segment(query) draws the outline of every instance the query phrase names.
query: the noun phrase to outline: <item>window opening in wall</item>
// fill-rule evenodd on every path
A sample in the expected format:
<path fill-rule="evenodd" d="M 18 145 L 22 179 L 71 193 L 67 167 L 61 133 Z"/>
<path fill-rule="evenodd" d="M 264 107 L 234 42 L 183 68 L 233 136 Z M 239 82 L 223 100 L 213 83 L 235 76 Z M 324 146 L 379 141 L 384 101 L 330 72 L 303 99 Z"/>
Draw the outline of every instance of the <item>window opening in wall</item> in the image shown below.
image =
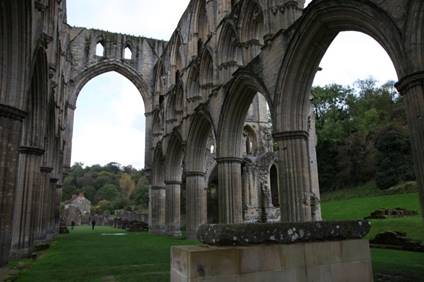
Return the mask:
<path fill-rule="evenodd" d="M 278 207 L 280 206 L 279 202 L 278 185 L 278 176 L 277 169 L 275 165 L 272 165 L 270 171 L 270 180 L 272 204 L 274 207 Z"/>
<path fill-rule="evenodd" d="M 102 42 L 98 42 L 96 46 L 96 56 L 103 57 L 104 55 L 105 50 L 103 45 Z"/>
<path fill-rule="evenodd" d="M 210 153 L 213 154 L 215 152 L 215 148 L 214 145 L 211 145 L 210 149 Z"/>
<path fill-rule="evenodd" d="M 126 47 L 124 51 L 124 59 L 131 60 L 132 58 L 132 52 L 130 48 L 128 47 Z"/>

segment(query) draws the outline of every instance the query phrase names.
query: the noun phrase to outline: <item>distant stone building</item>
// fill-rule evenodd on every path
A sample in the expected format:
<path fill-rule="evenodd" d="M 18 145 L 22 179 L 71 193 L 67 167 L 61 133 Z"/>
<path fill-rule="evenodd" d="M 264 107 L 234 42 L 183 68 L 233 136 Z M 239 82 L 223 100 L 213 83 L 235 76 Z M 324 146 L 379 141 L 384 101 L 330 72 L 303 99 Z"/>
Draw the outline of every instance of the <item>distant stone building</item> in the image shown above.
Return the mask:
<path fill-rule="evenodd" d="M 90 220 L 91 210 L 91 201 L 85 198 L 84 194 L 80 193 L 79 195 L 74 195 L 71 200 L 65 203 L 64 214 L 64 219 L 67 225 L 71 225 L 72 221 L 77 225 L 85 224 L 89 224 Z"/>

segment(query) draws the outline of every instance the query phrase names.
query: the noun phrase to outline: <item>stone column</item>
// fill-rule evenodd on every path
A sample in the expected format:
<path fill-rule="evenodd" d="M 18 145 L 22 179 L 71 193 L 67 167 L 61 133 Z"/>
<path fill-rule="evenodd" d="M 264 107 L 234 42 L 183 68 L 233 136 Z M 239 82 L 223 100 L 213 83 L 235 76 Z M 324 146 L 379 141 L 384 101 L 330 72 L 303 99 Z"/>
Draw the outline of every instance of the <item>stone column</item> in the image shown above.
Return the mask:
<path fill-rule="evenodd" d="M 13 215 L 17 174 L 18 153 L 18 149 L 21 137 L 22 121 L 25 116 L 25 113 L 15 108 L 0 104 L 0 267 L 6 264 L 8 259 L 11 244 Z"/>
<path fill-rule="evenodd" d="M 197 229 L 200 225 L 207 223 L 207 187 L 205 181 L 205 173 L 200 171 L 185 171 L 186 183 L 186 233 L 188 239 L 196 239 L 196 235 Z"/>
<path fill-rule="evenodd" d="M 303 222 L 312 220 L 311 205 L 311 178 L 310 169 L 308 132 L 304 131 L 288 131 L 274 134 L 274 139 L 278 144 L 279 192 L 279 198 L 282 222 Z"/>
<path fill-rule="evenodd" d="M 316 125 L 315 115 L 314 111 L 314 107 L 311 103 L 311 106 L 309 120 L 309 156 L 311 176 L 311 188 L 312 192 L 311 199 L 311 206 L 312 220 L 316 221 L 320 221 L 322 220 L 320 200 L 319 176 L 318 173 L 318 165 L 316 149 L 317 144 Z"/>
<path fill-rule="evenodd" d="M 150 191 L 150 208 L 151 220 L 150 231 L 155 234 L 165 234 L 165 206 L 166 192 L 166 188 L 162 186 L 151 186 Z"/>
<path fill-rule="evenodd" d="M 48 195 L 48 203 L 47 218 L 48 222 L 47 227 L 47 240 L 52 240 L 56 233 L 55 222 L 55 201 L 58 178 L 50 178 L 49 188 Z"/>
<path fill-rule="evenodd" d="M 412 152 L 419 191 L 423 219 L 424 221 L 424 70 L 407 76 L 401 79 L 396 86 L 402 96 L 404 97 L 405 105 L 410 132 L 412 148 Z"/>
<path fill-rule="evenodd" d="M 39 197 L 35 195 L 39 193 L 40 181 L 40 168 L 44 151 L 43 149 L 35 147 L 27 147 L 21 146 L 19 149 L 18 174 L 15 201 L 13 225 L 13 232 L 11 252 L 10 257 L 17 258 L 28 256 L 32 250 L 34 238 L 34 213 L 36 208 L 34 205 L 34 199 Z"/>
<path fill-rule="evenodd" d="M 38 220 L 35 238 L 37 244 L 45 244 L 47 237 L 47 233 L 48 219 L 47 221 L 48 209 L 49 203 L 48 202 L 49 196 L 48 198 L 50 186 L 49 175 L 53 169 L 49 167 L 41 167 L 40 171 L 41 171 L 40 185 L 41 189 L 40 193 L 41 197 L 41 202 L 38 211 Z"/>
<path fill-rule="evenodd" d="M 181 181 L 165 181 L 166 187 L 166 212 L 165 223 L 167 231 L 167 234 L 174 236 L 181 236 L 181 204 Z"/>
<path fill-rule="evenodd" d="M 54 213 L 55 227 L 54 234 L 57 235 L 59 231 L 60 223 L 60 205 L 62 197 L 63 190 L 63 186 L 62 183 L 61 183 L 56 186 L 55 196 L 54 209 Z"/>
<path fill-rule="evenodd" d="M 219 210 L 219 222 L 222 223 L 229 224 L 242 223 L 243 220 L 242 215 L 242 190 L 241 167 L 242 159 L 229 157 L 230 158 L 217 158 L 218 168 L 218 181 L 219 183 L 218 188 Z"/>
<path fill-rule="evenodd" d="M 153 134 L 152 130 L 153 120 L 153 113 L 145 113 L 145 169 L 150 170 L 152 167 L 152 148 Z"/>
<path fill-rule="evenodd" d="M 69 168 L 71 165 L 72 145 L 73 132 L 74 120 L 74 115 L 76 108 L 76 106 L 69 104 L 67 106 L 67 118 L 66 125 L 67 123 L 65 134 L 65 140 L 64 157 L 63 166 L 64 164 L 65 168 Z"/>

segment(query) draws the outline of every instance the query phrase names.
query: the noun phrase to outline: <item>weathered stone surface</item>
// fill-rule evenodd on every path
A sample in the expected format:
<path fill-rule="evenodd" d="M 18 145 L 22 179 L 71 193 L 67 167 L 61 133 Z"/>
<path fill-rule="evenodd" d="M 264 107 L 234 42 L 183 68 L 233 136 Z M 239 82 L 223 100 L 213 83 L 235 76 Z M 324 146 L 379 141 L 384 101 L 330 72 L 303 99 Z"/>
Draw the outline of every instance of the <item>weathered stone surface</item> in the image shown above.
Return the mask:
<path fill-rule="evenodd" d="M 219 246 L 228 246 L 278 243 L 279 244 L 289 244 L 299 242 L 331 241 L 351 239 L 359 239 L 364 237 L 369 231 L 371 226 L 368 221 L 344 221 L 340 222 L 319 222 L 297 223 L 283 223 L 261 224 L 241 224 L 227 225 L 221 224 L 203 225 L 199 227 L 197 234 L 198 240 L 205 244 Z"/>
<path fill-rule="evenodd" d="M 398 232 L 384 232 L 376 235 L 375 238 L 370 241 L 373 247 L 387 248 L 392 249 L 398 249 L 410 251 L 424 252 L 424 246 L 421 242 L 413 240 L 407 237 L 406 233 Z"/>
<path fill-rule="evenodd" d="M 383 209 L 379 209 L 371 213 L 370 216 L 364 218 L 367 220 L 370 219 L 383 219 L 397 217 L 402 217 L 418 215 L 419 214 L 415 211 L 401 208 L 387 208 Z"/>
<path fill-rule="evenodd" d="M 372 270 L 369 244 L 367 240 L 346 240 L 342 241 L 302 243 L 283 245 L 278 244 L 224 247 L 206 246 L 174 246 L 171 250 L 171 281 L 210 281 L 247 282 L 256 281 L 265 282 L 286 281 L 307 282 L 305 281 L 327 282 L 331 281 L 364 282 L 372 281 Z"/>

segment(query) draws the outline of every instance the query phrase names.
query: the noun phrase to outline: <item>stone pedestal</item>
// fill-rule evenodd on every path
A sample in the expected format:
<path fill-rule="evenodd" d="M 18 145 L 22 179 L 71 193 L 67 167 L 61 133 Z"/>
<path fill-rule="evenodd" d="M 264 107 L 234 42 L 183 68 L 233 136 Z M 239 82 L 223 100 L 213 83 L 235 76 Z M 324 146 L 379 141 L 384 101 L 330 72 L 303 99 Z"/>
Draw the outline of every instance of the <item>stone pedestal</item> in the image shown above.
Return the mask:
<path fill-rule="evenodd" d="M 174 236 L 181 236 L 181 231 L 180 227 L 181 223 L 181 209 L 180 207 L 181 203 L 180 199 L 181 191 L 181 182 L 177 181 L 165 181 L 166 187 L 166 211 L 165 222 L 167 230 L 167 234 Z"/>
<path fill-rule="evenodd" d="M 343 241 L 302 243 L 286 245 L 260 245 L 232 247 L 186 246 L 174 246 L 171 250 L 171 282 L 195 281 L 244 282 L 252 281 L 269 282 L 281 281 L 300 282 L 312 281 L 317 282 L 337 282 L 341 281 L 348 282 L 373 282 L 373 277 L 369 245 L 368 240 L 347 240 Z"/>
<path fill-rule="evenodd" d="M 186 180 L 186 234 L 188 239 L 195 239 L 196 237 L 197 228 L 201 225 L 207 222 L 207 189 L 205 181 L 205 174 L 202 172 L 190 172 L 185 172 Z"/>

